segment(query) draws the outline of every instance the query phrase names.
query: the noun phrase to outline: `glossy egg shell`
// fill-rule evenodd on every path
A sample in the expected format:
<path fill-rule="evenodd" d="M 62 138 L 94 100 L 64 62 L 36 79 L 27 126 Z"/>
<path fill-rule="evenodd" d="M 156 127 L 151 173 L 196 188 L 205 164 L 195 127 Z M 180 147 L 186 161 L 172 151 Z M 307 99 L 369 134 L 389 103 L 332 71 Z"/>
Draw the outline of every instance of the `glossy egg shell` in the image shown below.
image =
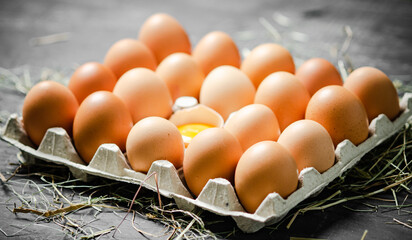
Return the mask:
<path fill-rule="evenodd" d="M 141 67 L 147 68 L 152 70 L 156 70 L 157 64 L 156 59 L 151 51 L 146 45 L 139 41 L 134 39 L 127 38 L 120 40 L 113 44 L 106 54 L 104 60 L 104 65 L 111 69 L 118 79 L 126 72 L 131 69 Z"/>
<path fill-rule="evenodd" d="M 273 111 L 278 121 L 281 132 L 290 124 L 298 120 L 304 119 L 306 107 L 309 101 L 310 97 L 307 91 L 301 82 L 291 73 L 281 71 L 281 72 L 272 73 L 263 80 L 256 92 L 254 103 L 267 105 Z"/>
<path fill-rule="evenodd" d="M 75 117 L 73 125 L 73 140 L 77 151 L 84 161 L 89 163 L 100 145 L 106 143 L 114 143 L 123 151 L 125 151 L 126 140 L 129 132 L 133 125 L 131 116 L 126 106 L 121 99 L 120 99 L 112 93 L 107 91 L 98 91 L 88 96 L 81 104 Z"/>
<path fill-rule="evenodd" d="M 274 141 L 277 140 L 280 134 L 280 130 L 278 122 L 276 117 L 272 110 L 268 107 L 262 104 L 251 104 L 242 108 L 236 112 L 229 118 L 225 124 L 224 128 L 233 134 L 239 141 L 242 146 L 243 151 L 246 151 L 249 147 L 258 142 L 266 140 L 270 140 Z"/>
<path fill-rule="evenodd" d="M 338 85 L 342 86 L 343 82 L 339 72 L 332 63 L 325 59 L 321 58 L 313 58 L 306 61 L 297 69 L 296 74 L 297 78 L 301 81 L 308 91 L 311 96 L 317 91 L 323 87 L 330 85 Z"/>
<path fill-rule="evenodd" d="M 156 74 L 165 82 L 168 88 L 171 95 L 173 101 L 182 96 L 190 96 L 194 97 L 198 99 L 201 87 L 205 76 L 202 70 L 193 57 L 185 53 L 173 53 L 164 59 L 159 65 L 156 70 Z"/>
<path fill-rule="evenodd" d="M 220 178 L 224 178 L 232 182 L 236 166 L 242 154 L 242 149 L 237 139 L 225 129 L 221 128 L 210 128 L 201 132 L 194 137 L 186 150 L 183 162 L 183 171 L 186 182 L 191 192 L 196 196 L 198 196 L 209 179 Z"/>
<path fill-rule="evenodd" d="M 74 118 L 79 106 L 75 96 L 67 87 L 59 83 L 51 81 L 42 81 L 31 88 L 27 94 L 24 100 L 22 111 L 23 122 L 24 128 L 33 143 L 38 146 L 41 142 L 48 128 L 55 127 L 63 127 L 69 135 L 71 135 Z"/>
<path fill-rule="evenodd" d="M 223 32 L 219 31 L 215 31 L 209 33 L 202 38 L 193 50 L 192 55 L 202 69 L 205 75 L 206 75 L 215 68 L 219 66 L 226 65 L 234 66 L 235 67 L 240 68 L 241 59 L 239 51 L 237 45 L 229 35 Z"/>
<path fill-rule="evenodd" d="M 117 81 L 117 79 L 113 72 L 107 67 L 97 62 L 88 62 L 78 67 L 71 77 L 69 82 L 68 87 L 73 93 L 76 97 L 79 103 L 79 104 L 89 95 L 94 92 L 99 91 L 112 91 Z"/>
<path fill-rule="evenodd" d="M 237 165 L 235 173 L 235 187 L 239 200 L 247 212 L 254 213 L 261 203 L 269 193 L 277 192 L 281 197 L 286 198 L 297 189 L 298 183 L 298 175 L 296 165 L 292 155 L 283 147 L 279 143 L 272 141 L 263 141 L 253 145 L 249 149 L 244 152 Z"/>
<path fill-rule="evenodd" d="M 138 39 L 148 46 L 150 50 L 154 53 L 157 63 L 160 63 L 164 58 L 173 53 L 180 52 L 191 54 L 191 44 L 188 36 L 185 30 L 181 24 L 173 17 L 167 14 L 163 13 L 158 13 L 149 17 L 143 24 L 138 35 Z"/>
<path fill-rule="evenodd" d="M 128 71 L 119 79 L 113 90 L 113 93 L 122 100 L 123 100 L 132 115 L 133 123 L 136 123 L 145 117 L 156 116 L 167 118 L 172 114 L 172 98 L 165 82 L 160 79 L 152 70 L 144 68 L 136 68 Z"/>
<path fill-rule="evenodd" d="M 208 74 L 203 83 L 200 91 L 200 95 L 199 99 L 200 103 L 205 105 L 215 110 L 225 119 L 233 112 L 245 106 L 253 103 L 255 92 L 254 86 L 246 75 L 238 69 L 232 66 L 225 65 L 216 68 Z"/>
<path fill-rule="evenodd" d="M 399 100 L 397 91 L 392 82 L 386 74 L 376 68 L 370 67 L 361 67 L 352 72 L 345 81 L 344 86 L 346 88 L 355 94 L 361 101 L 365 107 L 370 122 L 380 114 L 385 114 L 389 119 L 394 120 L 398 115 L 400 111 Z"/>
<path fill-rule="evenodd" d="M 341 86 L 336 86 L 328 86 L 321 89 L 314 94 L 310 100 L 307 107 L 305 117 L 307 119 L 313 120 L 321 124 L 328 132 L 332 138 L 335 147 L 341 142 L 346 139 L 350 140 L 353 144 L 357 145 L 364 141 L 368 136 L 368 119 L 365 108 L 360 100 L 355 95 L 345 88 Z"/>
<path fill-rule="evenodd" d="M 332 139 L 327 131 L 323 126 L 316 122 L 311 120 L 299 120 L 288 126 L 281 134 L 277 142 L 287 149 L 291 153 L 295 160 L 299 172 L 305 168 L 310 167 L 314 167 L 318 172 L 322 173 L 324 172 L 334 165 L 335 159 L 334 145 Z"/>
<path fill-rule="evenodd" d="M 289 51 L 287 49 L 280 45 L 272 43 L 264 43 L 256 47 L 246 56 L 241 65 L 241 69 L 250 79 L 257 89 L 261 82 L 270 74 L 279 71 L 284 71 L 292 73 L 295 73 L 295 66 L 293 58 Z"/>
<path fill-rule="evenodd" d="M 180 168 L 182 166 L 184 151 L 184 145 L 182 137 L 179 131 L 175 125 L 166 119 L 158 117 L 148 117 L 141 120 L 133 126 L 127 138 L 126 147 L 127 157 L 132 168 L 136 171 L 143 172 L 147 172 L 151 166 L 152 163 L 157 160 L 167 160 L 173 164 L 176 168 Z"/>

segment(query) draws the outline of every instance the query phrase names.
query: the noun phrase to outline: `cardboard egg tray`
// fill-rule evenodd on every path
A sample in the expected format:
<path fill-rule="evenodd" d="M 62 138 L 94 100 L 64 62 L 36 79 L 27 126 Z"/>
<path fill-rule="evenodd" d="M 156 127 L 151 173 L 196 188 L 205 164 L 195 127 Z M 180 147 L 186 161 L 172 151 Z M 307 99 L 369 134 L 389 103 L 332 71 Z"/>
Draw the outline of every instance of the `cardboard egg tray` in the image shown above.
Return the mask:
<path fill-rule="evenodd" d="M 307 168 L 301 171 L 299 178 L 299 188 L 286 199 L 275 193 L 269 194 L 261 204 L 254 214 L 245 212 L 238 199 L 232 185 L 226 179 L 213 179 L 209 181 L 197 198 L 193 198 L 185 186 L 181 173 L 169 161 L 161 160 L 154 162 L 147 174 L 136 172 L 131 169 L 124 155 L 115 144 L 102 144 L 95 154 L 91 162 L 87 166 L 77 154 L 70 138 L 63 128 L 52 128 L 47 131 L 38 149 L 33 148 L 22 126 L 21 120 L 16 113 L 11 115 L 0 135 L 3 140 L 20 149 L 27 164 L 33 163 L 37 159 L 67 166 L 75 177 L 85 181 L 96 176 L 140 185 L 157 192 L 154 177 L 144 180 L 154 172 L 157 174 L 160 194 L 166 197 L 174 199 L 179 208 L 190 211 L 196 208 L 201 208 L 220 215 L 232 217 L 242 231 L 250 233 L 257 231 L 265 226 L 273 224 L 281 219 L 300 202 L 319 192 L 332 181 L 357 163 L 363 155 L 400 130 L 412 115 L 412 93 L 406 93 L 400 101 L 401 113 L 392 123 L 383 113 L 370 123 L 369 130 L 369 138 L 356 147 L 348 140 L 341 142 L 336 149 L 336 161 L 333 167 L 321 174 L 313 168 Z"/>

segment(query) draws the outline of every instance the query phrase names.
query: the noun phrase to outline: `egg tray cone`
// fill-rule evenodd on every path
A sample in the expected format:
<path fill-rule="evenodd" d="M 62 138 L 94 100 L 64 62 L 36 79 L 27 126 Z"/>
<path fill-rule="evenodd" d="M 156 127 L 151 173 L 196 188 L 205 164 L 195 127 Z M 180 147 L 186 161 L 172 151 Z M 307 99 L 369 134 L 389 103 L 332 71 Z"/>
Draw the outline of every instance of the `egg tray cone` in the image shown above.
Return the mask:
<path fill-rule="evenodd" d="M 356 164 L 362 156 L 400 130 L 412 115 L 412 93 L 406 93 L 401 100 L 400 104 L 402 112 L 394 121 L 390 121 L 385 115 L 381 114 L 370 123 L 368 139 L 356 147 L 348 140 L 341 142 L 335 150 L 336 160 L 335 165 L 321 174 L 313 168 L 307 168 L 302 170 L 299 176 L 299 188 L 285 200 L 278 193 L 271 193 L 263 201 L 254 214 L 247 213 L 240 204 L 233 187 L 227 179 L 210 179 L 206 185 L 195 200 L 188 191 L 173 164 L 165 160 L 160 160 L 153 163 L 148 173 L 144 174 L 131 169 L 125 157 L 116 144 L 102 144 L 96 152 L 88 166 L 77 154 L 69 136 L 63 128 L 52 128 L 47 131 L 38 149 L 34 148 L 27 136 L 21 124 L 21 118 L 16 114 L 11 115 L 0 135 L 1 139 L 18 148 L 22 153 L 26 164 L 34 163 L 38 159 L 67 166 L 76 178 L 86 181 L 96 176 L 134 184 L 141 184 L 148 189 L 157 191 L 155 179 L 150 177 L 146 182 L 145 178 L 155 172 L 157 176 L 160 194 L 166 197 L 174 199 L 179 208 L 190 211 L 201 208 L 223 216 L 231 216 L 242 231 L 249 233 L 256 232 L 265 226 L 273 224 L 279 221 L 293 208 L 298 204 L 309 197 L 318 193 L 332 181 Z"/>

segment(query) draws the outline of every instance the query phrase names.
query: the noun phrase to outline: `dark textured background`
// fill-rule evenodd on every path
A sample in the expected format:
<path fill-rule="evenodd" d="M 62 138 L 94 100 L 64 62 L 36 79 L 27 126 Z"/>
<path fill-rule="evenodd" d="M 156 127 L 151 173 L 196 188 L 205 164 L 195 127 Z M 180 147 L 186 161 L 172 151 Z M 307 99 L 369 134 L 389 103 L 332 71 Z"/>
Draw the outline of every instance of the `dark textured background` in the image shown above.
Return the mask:
<path fill-rule="evenodd" d="M 271 23 L 282 36 L 280 42 L 293 53 L 297 66 L 310 57 L 324 57 L 337 65 L 337 57 L 332 53 L 341 47 L 345 39 L 344 26 L 349 25 L 353 32 L 353 38 L 347 53 L 355 68 L 366 65 L 377 67 L 390 76 L 392 80 L 400 80 L 407 86 L 412 85 L 412 0 L 381 1 L 338 1 L 315 0 L 303 1 L 291 0 L 239 1 L 232 0 L 194 1 L 189 0 L 167 1 L 156 1 L 46 0 L 33 1 L 29 0 L 0 0 L 0 67 L 19 72 L 23 68 L 29 70 L 33 81 L 37 81 L 44 68 L 56 69 L 70 75 L 77 65 L 90 61 L 102 61 L 107 50 L 117 40 L 127 37 L 136 37 L 143 21 L 152 14 L 158 12 L 166 12 L 178 19 L 188 33 L 193 46 L 207 33 L 214 30 L 221 30 L 231 35 L 240 49 L 251 49 L 258 44 L 275 40 L 258 20 L 262 17 Z M 365 230 L 369 230 L 365 239 L 403 239 L 412 236 L 412 230 L 392 222 L 394 217 L 406 221 L 411 219 L 411 215 L 398 215 L 398 211 L 354 212 L 339 206 L 320 212 L 307 213 L 296 220 L 291 229 L 287 230 L 284 223 L 278 230 L 266 229 L 252 235 L 244 235 L 239 232 L 234 236 L 244 239 L 278 237 L 311 237 L 333 239 L 360 239 Z M 15 233 L 24 226 L 14 239 L 60 239 L 64 237 L 55 224 L 42 222 L 32 224 L 33 217 L 12 214 L 7 208 L 12 208 L 13 202 L 17 202 L 5 185 L 0 186 L 0 228 L 8 234 Z M 24 95 L 14 90 L 0 88 L 1 111 L 20 113 Z M 18 162 L 16 156 L 17 150 L 1 141 L 0 146 L 0 171 L 7 176 L 17 167 L 9 164 Z M 64 32 L 69 34 L 67 41 L 41 46 L 32 46 L 30 42 L 32 38 Z M 99 214 L 99 220 L 94 222 L 95 231 L 117 225 L 121 218 L 109 211 Z M 221 221 L 220 227 L 210 227 L 214 232 L 231 231 L 234 227 L 232 220 L 212 215 L 207 218 Z M 154 232 L 163 233 L 163 225 L 138 217 L 139 228 Z M 123 224 L 121 234 L 117 235 L 118 239 L 143 238 L 128 224 Z M 17 184 L 12 185 L 22 192 L 23 183 L 29 179 L 40 183 L 38 176 L 16 178 Z M 290 20 L 289 26 L 281 26 L 271 17 L 275 13 L 285 16 Z M 353 202 L 347 205 L 358 209 L 363 207 L 362 203 L 377 203 L 372 200 Z M 304 34 L 304 41 L 295 40 L 293 32 Z M 397 197 L 403 200 L 408 193 L 404 192 Z M 393 198 L 390 193 L 380 197 Z M 410 197 L 406 203 L 412 203 Z M 6 237 L 0 233 L 0 238 Z"/>

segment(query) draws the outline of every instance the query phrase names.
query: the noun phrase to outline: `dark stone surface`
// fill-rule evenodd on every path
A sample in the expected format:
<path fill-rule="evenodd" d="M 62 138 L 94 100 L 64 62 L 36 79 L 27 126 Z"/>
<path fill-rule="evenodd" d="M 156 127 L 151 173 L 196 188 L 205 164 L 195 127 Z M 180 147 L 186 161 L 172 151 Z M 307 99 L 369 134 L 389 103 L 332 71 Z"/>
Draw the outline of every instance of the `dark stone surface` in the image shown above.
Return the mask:
<path fill-rule="evenodd" d="M 281 43 L 293 53 L 297 66 L 310 57 L 325 57 L 336 65 L 338 59 L 332 54 L 334 49 L 340 49 L 345 39 L 344 26 L 349 25 L 353 32 L 353 38 L 347 53 L 355 68 L 367 65 L 378 67 L 393 79 L 401 80 L 407 86 L 412 86 L 412 1 L 405 0 L 387 1 L 315 1 L 280 0 L 250 1 L 194 1 L 186 0 L 170 1 L 92 0 L 88 1 L 74 0 L 0 0 L 0 66 L 18 73 L 28 68 L 33 81 L 38 81 L 44 68 L 58 69 L 69 76 L 77 65 L 90 61 L 102 61 L 107 50 L 117 40 L 127 37 L 135 38 L 143 21 L 154 12 L 166 12 L 177 18 L 189 34 L 193 46 L 207 33 L 214 30 L 224 31 L 231 35 L 240 49 L 251 49 L 261 43 L 273 41 L 272 37 L 259 21 L 262 16 L 273 25 L 282 36 Z M 411 229 L 394 223 L 393 218 L 399 218 L 406 222 L 411 220 L 411 213 L 378 209 L 373 212 L 354 212 L 340 205 L 323 211 L 308 212 L 298 217 L 290 229 L 285 229 L 289 218 L 275 230 L 271 226 L 253 234 L 242 234 L 238 229 L 233 237 L 245 239 L 298 237 L 336 239 L 360 239 L 367 229 L 366 239 L 406 239 L 412 235 Z M 18 192 L 35 193 L 36 189 L 23 185 L 29 180 L 38 184 L 43 183 L 36 175 L 15 177 L 13 182 L 0 187 L 0 228 L 9 235 L 18 232 L 16 239 L 62 239 L 71 237 L 63 234 L 57 223 L 41 221 L 33 223 L 34 215 L 14 214 L 9 211 L 17 201 L 8 186 L 12 187 Z M 24 94 L 5 88 L 0 88 L 0 111 L 20 113 Z M 16 168 L 18 150 L 0 141 L 0 170 L 7 178 Z M 106 229 L 119 223 L 124 213 L 115 214 L 110 210 L 104 210 L 91 225 L 94 231 Z M 232 220 L 203 212 L 204 219 L 218 222 L 207 227 L 216 233 L 226 232 L 223 237 L 236 228 Z M 66 32 L 70 35 L 67 41 L 39 46 L 29 45 L 32 38 Z M 166 228 L 161 224 L 138 216 L 136 221 L 140 229 L 161 235 Z M 116 238 L 121 239 L 144 238 L 131 227 L 130 221 L 123 224 Z M 370 199 L 344 204 L 355 209 L 370 209 L 363 204 L 384 204 L 380 201 Z M 96 211 L 85 209 L 74 214 L 73 218 L 79 219 L 85 216 L 84 221 L 90 221 Z M 272 17 L 274 13 L 288 17 L 290 26 L 279 25 Z M 305 41 L 296 40 L 294 32 L 302 33 Z M 403 192 L 396 197 L 402 201 L 408 192 Z M 393 199 L 392 193 L 385 193 L 382 198 Z M 73 198 L 79 198 L 79 191 L 73 191 Z M 412 200 L 409 196 L 405 203 L 411 204 Z M 152 192 L 144 192 L 148 196 L 153 196 Z M 27 172 L 37 172 L 34 167 Z M 135 186 L 125 186 L 135 191 Z M 146 236 L 151 240 L 157 237 Z M 161 239 L 169 237 L 164 234 Z M 0 238 L 6 237 L 0 233 Z"/>

